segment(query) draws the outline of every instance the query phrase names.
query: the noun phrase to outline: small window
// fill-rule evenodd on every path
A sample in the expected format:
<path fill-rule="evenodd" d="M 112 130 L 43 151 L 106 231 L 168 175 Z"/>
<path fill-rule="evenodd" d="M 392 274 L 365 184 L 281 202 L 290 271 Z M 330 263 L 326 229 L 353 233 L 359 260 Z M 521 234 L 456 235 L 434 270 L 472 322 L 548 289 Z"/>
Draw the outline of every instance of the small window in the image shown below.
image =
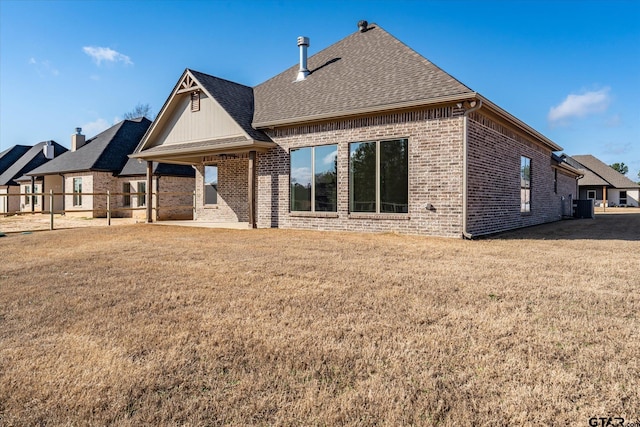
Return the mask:
<path fill-rule="evenodd" d="M 73 178 L 73 206 L 82 206 L 82 179 L 83 178 L 79 177 L 77 178 Z"/>
<path fill-rule="evenodd" d="M 28 205 L 30 204 L 30 197 L 29 193 L 31 193 L 31 187 L 28 185 L 26 185 L 24 190 L 25 194 L 23 195 L 25 196 L 24 201 L 25 204 Z"/>
<path fill-rule="evenodd" d="M 39 206 L 40 202 L 39 201 L 39 197 L 35 194 L 39 193 L 39 186 L 35 184 L 33 190 L 34 194 L 32 197 L 33 205 L 38 206 Z"/>
<path fill-rule="evenodd" d="M 619 194 L 619 204 L 622 205 L 627 205 L 627 191 L 621 190 Z"/>
<path fill-rule="evenodd" d="M 218 167 L 215 165 L 206 165 L 204 169 L 204 204 L 209 205 L 213 205 L 217 204 L 218 186 Z"/>
<path fill-rule="evenodd" d="M 337 145 L 330 145 L 292 149 L 290 155 L 290 211 L 325 212 L 337 212 Z"/>
<path fill-rule="evenodd" d="M 587 199 L 591 199 L 595 200 L 596 198 L 596 190 L 587 190 Z"/>
<path fill-rule="evenodd" d="M 527 213 L 531 211 L 531 159 L 523 156 L 521 159 L 521 210 L 522 213 Z"/>
<path fill-rule="evenodd" d="M 146 182 L 142 181 L 143 182 L 138 182 L 137 201 L 137 207 L 142 207 L 146 206 Z"/>
<path fill-rule="evenodd" d="M 200 110 L 200 93 L 199 91 L 195 91 L 191 93 L 191 110 L 192 112 L 196 112 Z"/>
<path fill-rule="evenodd" d="M 123 206 L 126 207 L 130 207 L 131 205 L 131 183 L 127 182 L 126 182 L 124 183 L 123 184 L 123 191 L 122 189 L 123 195 Z"/>
<path fill-rule="evenodd" d="M 408 139 L 399 139 L 395 140 L 351 143 L 349 151 L 349 212 L 392 213 L 408 213 L 408 180 L 409 174 Z"/>

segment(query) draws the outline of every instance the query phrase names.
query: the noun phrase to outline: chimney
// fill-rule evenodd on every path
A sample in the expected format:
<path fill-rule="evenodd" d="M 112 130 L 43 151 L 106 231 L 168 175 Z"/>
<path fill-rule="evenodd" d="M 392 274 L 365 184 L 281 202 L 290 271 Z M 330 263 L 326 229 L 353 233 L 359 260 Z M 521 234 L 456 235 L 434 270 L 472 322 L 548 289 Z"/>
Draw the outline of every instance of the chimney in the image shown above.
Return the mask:
<path fill-rule="evenodd" d="M 46 159 L 50 160 L 54 158 L 55 154 L 54 150 L 54 146 L 52 145 L 52 141 L 46 141 L 45 145 L 43 147 L 43 153 Z"/>
<path fill-rule="evenodd" d="M 366 32 L 368 29 L 368 22 L 365 20 L 361 20 L 357 23 L 360 32 Z"/>
<path fill-rule="evenodd" d="M 309 38 L 300 36 L 297 40 L 297 44 L 300 48 L 300 66 L 296 81 L 300 81 L 305 80 L 310 73 L 307 67 L 307 49 L 309 46 Z"/>
<path fill-rule="evenodd" d="M 79 126 L 76 129 L 76 134 L 71 135 L 71 151 L 75 151 L 81 147 L 85 144 L 85 136 L 81 134 L 82 130 Z"/>

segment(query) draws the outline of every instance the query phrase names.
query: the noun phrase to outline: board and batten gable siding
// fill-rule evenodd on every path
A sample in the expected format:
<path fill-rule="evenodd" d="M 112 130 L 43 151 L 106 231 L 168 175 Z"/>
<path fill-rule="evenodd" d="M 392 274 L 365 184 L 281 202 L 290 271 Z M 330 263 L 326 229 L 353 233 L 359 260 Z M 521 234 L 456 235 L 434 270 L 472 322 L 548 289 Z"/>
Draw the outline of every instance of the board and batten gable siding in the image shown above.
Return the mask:
<path fill-rule="evenodd" d="M 241 128 L 217 102 L 201 91 L 200 111 L 191 111 L 191 102 L 189 93 L 178 95 L 175 100 L 175 106 L 166 119 L 159 124 L 163 130 L 150 146 L 171 145 L 177 145 L 183 143 L 216 139 L 244 135 Z"/>
<path fill-rule="evenodd" d="M 262 229 L 271 227 L 328 230 L 373 231 L 387 231 L 414 234 L 460 237 L 462 232 L 463 119 L 460 112 L 451 106 L 385 114 L 314 124 L 277 128 L 266 132 L 278 146 L 258 156 L 257 226 Z M 407 138 L 409 150 L 409 214 L 349 214 L 349 143 L 396 139 Z M 338 191 L 337 212 L 316 214 L 290 212 L 289 170 L 291 149 L 324 145 L 337 143 L 337 187 Z M 433 205 L 433 210 L 426 209 L 428 204 Z"/>
<path fill-rule="evenodd" d="M 557 194 L 554 190 L 554 169 L 551 163 L 551 150 L 526 138 L 506 124 L 480 110 L 471 114 L 468 123 L 468 232 L 473 235 L 484 235 L 559 220 L 562 215 L 562 196 L 561 191 L 575 193 L 575 186 L 571 190 L 567 175 L 558 173 L 559 184 Z M 522 155 L 531 159 L 531 211 L 526 213 L 521 213 L 520 171 Z"/>

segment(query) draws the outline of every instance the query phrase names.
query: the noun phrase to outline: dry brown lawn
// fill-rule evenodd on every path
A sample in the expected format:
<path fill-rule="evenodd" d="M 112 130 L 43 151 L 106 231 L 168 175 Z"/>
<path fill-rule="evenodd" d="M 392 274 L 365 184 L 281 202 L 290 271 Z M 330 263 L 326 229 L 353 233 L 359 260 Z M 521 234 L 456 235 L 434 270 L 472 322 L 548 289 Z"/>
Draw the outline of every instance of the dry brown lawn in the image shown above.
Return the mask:
<path fill-rule="evenodd" d="M 476 241 L 395 235 L 273 230 L 227 230 L 131 225 L 9 235 L 0 239 L 0 425 L 288 425 L 381 425 L 588 425 L 590 417 L 625 417 L 627 424 L 640 418 L 640 214 L 609 213 L 592 220 L 565 221 Z"/>

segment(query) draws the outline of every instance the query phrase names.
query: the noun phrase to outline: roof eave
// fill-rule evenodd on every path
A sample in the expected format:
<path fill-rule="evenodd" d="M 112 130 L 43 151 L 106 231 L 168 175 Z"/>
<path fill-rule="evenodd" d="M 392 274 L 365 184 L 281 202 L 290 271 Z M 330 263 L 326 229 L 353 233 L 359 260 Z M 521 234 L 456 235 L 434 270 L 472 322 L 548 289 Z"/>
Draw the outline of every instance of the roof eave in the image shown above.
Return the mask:
<path fill-rule="evenodd" d="M 253 140 L 249 140 L 241 143 L 236 142 L 221 144 L 212 149 L 211 147 L 201 147 L 190 149 L 186 149 L 177 147 L 175 150 L 166 150 L 159 152 L 147 152 L 143 151 L 129 155 L 130 158 L 139 159 L 147 161 L 163 161 L 163 159 L 179 158 L 180 157 L 205 156 L 233 152 L 254 151 L 265 152 L 277 145 L 272 142 L 268 142 Z"/>
<path fill-rule="evenodd" d="M 503 109 L 480 94 L 477 94 L 478 99 L 482 100 L 483 104 L 483 107 L 488 107 L 505 120 L 522 129 L 528 134 L 541 142 L 553 151 L 562 151 L 563 148 L 528 125 Z"/>
<path fill-rule="evenodd" d="M 367 114 L 380 113 L 394 110 L 407 109 L 418 107 L 427 106 L 438 105 L 467 100 L 474 99 L 478 94 L 474 92 L 465 93 L 434 98 L 408 101 L 367 107 L 342 111 L 299 117 L 294 117 L 285 119 L 251 123 L 255 129 L 267 129 L 282 126 L 296 125 L 304 123 L 315 122 Z"/>

